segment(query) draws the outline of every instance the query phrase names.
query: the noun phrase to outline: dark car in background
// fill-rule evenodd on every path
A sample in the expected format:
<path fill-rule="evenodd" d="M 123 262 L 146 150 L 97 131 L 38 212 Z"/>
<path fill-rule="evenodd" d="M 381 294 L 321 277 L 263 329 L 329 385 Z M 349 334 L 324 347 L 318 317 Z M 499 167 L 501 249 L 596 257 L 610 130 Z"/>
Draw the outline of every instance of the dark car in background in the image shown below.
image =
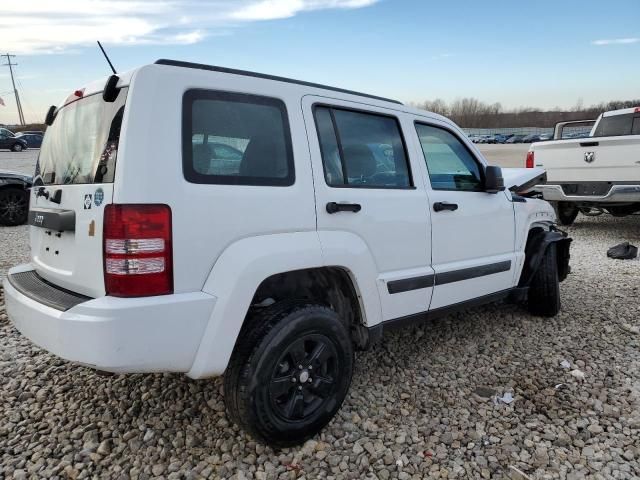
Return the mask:
<path fill-rule="evenodd" d="M 28 143 L 26 140 L 16 136 L 11 136 L 4 131 L 0 131 L 0 149 L 8 149 L 15 152 L 19 152 L 28 148 Z"/>
<path fill-rule="evenodd" d="M 522 143 L 535 143 L 539 141 L 540 141 L 540 135 L 538 134 L 531 134 L 526 136 L 522 139 Z"/>
<path fill-rule="evenodd" d="M 29 209 L 29 190 L 32 186 L 32 177 L 30 176 L 14 172 L 0 170 L 0 225 L 7 226 L 14 226 L 26 223 Z"/>
<path fill-rule="evenodd" d="M 507 140 L 513 136 L 513 134 L 497 134 L 495 135 L 494 136 L 494 143 L 501 144 L 503 144 L 507 142 Z"/>
<path fill-rule="evenodd" d="M 505 141 L 506 144 L 523 143 L 523 139 L 526 137 L 523 135 L 514 135 L 509 138 L 509 139 Z"/>
<path fill-rule="evenodd" d="M 27 143 L 29 148 L 40 148 L 43 138 L 43 133 L 31 132 L 21 132 L 16 134 L 15 138 L 24 139 Z"/>

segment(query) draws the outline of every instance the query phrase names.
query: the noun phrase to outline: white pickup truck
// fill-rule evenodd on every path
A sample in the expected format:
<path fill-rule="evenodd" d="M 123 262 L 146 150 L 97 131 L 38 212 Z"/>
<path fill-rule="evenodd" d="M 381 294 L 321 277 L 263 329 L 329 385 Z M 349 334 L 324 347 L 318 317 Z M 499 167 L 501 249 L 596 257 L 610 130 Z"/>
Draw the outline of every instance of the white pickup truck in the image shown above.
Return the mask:
<path fill-rule="evenodd" d="M 547 171 L 547 183 L 536 187 L 547 201 L 551 202 L 556 210 L 559 222 L 565 225 L 572 224 L 579 212 L 590 215 L 597 215 L 605 211 L 616 216 L 624 216 L 640 211 L 640 107 L 605 112 L 599 116 L 587 138 L 563 138 L 563 130 L 577 122 L 564 122 L 556 125 L 554 140 L 532 144 L 526 158 L 527 168 L 542 167 Z"/>

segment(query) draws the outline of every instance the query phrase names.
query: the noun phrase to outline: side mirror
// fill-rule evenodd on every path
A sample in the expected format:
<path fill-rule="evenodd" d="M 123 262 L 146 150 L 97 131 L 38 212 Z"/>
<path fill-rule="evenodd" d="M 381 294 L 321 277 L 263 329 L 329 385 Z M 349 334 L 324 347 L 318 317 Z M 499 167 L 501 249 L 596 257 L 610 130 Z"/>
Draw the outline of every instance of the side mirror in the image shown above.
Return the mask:
<path fill-rule="evenodd" d="M 487 166 L 485 170 L 485 192 L 494 194 L 504 190 L 505 188 L 501 168 L 497 166 Z"/>

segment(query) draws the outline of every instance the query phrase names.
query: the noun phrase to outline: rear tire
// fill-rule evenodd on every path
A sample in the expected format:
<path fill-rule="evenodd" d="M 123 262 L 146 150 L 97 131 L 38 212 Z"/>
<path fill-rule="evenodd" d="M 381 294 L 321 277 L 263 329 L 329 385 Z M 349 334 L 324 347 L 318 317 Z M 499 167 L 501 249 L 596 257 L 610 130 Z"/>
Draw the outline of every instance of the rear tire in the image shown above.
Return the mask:
<path fill-rule="evenodd" d="M 555 316 L 559 311 L 561 306 L 556 243 L 550 243 L 532 280 L 528 293 L 527 309 L 534 315 L 549 317 Z"/>
<path fill-rule="evenodd" d="M 9 226 L 15 226 L 23 224 L 27 221 L 29 206 L 29 196 L 27 192 L 23 190 L 15 188 L 5 188 L 0 191 L 0 225 Z"/>
<path fill-rule="evenodd" d="M 15 143 L 16 144 L 12 145 L 11 150 L 14 152 L 19 152 L 23 150 L 25 148 L 21 145 L 23 144 Z"/>
<path fill-rule="evenodd" d="M 247 321 L 240 334 L 224 378 L 225 402 L 228 414 L 237 424 L 256 438 L 275 447 L 285 447 L 301 443 L 319 432 L 333 417 L 344 401 L 351 382 L 354 360 L 353 347 L 348 330 L 334 311 L 324 306 L 307 303 L 293 303 L 281 302 L 263 310 Z"/>
<path fill-rule="evenodd" d="M 573 224 L 579 212 L 578 207 L 569 202 L 556 202 L 553 204 L 557 217 L 560 224 L 566 226 Z"/>

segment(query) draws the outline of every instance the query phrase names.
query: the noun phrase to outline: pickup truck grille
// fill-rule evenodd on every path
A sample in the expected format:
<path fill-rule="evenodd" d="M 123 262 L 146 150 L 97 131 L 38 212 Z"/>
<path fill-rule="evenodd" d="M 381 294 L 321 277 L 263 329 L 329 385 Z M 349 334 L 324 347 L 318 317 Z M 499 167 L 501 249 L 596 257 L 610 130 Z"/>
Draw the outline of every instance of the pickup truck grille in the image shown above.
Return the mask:
<path fill-rule="evenodd" d="M 90 299 L 90 298 L 53 285 L 40 277 L 35 271 L 28 271 L 8 275 L 8 279 L 11 285 L 18 291 L 31 299 L 55 309 L 62 311 L 66 311 L 73 307 Z"/>
<path fill-rule="evenodd" d="M 562 184 L 561 186 L 565 195 L 570 196 L 604 196 L 609 192 L 612 186 L 611 182 L 585 182 L 583 183 Z"/>

